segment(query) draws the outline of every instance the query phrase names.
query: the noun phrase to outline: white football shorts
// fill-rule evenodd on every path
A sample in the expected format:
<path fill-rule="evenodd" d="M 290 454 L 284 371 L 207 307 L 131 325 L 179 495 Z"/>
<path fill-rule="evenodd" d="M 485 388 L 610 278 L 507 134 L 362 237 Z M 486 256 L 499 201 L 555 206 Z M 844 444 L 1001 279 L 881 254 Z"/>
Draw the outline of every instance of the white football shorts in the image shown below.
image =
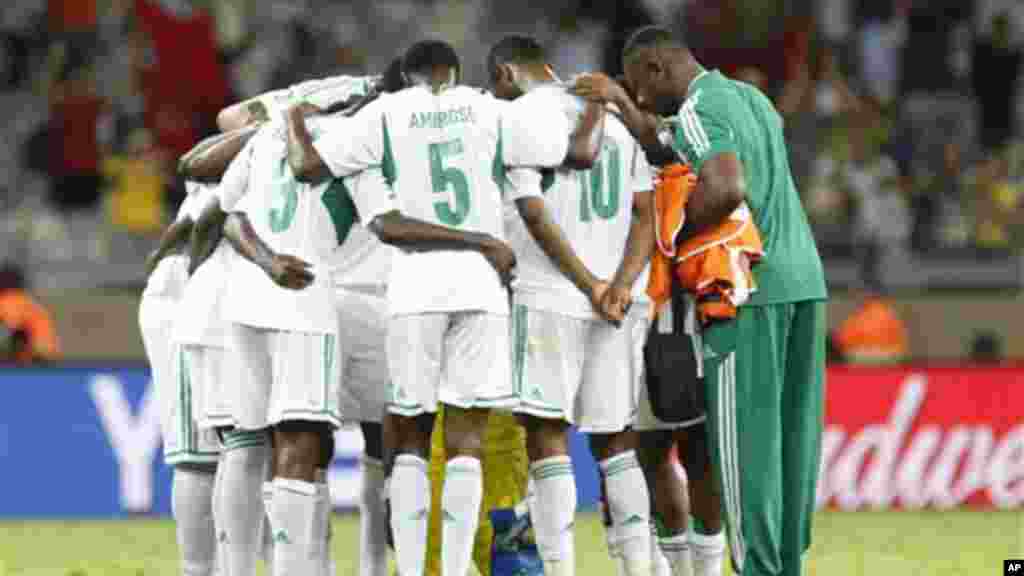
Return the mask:
<path fill-rule="evenodd" d="M 395 316 L 390 318 L 387 339 L 387 352 L 391 382 L 388 410 L 392 413 L 410 417 L 425 413 L 436 413 L 439 403 L 462 408 L 512 408 L 516 403 L 510 375 L 509 322 L 507 317 L 478 311 Z"/>
<path fill-rule="evenodd" d="M 214 431 L 201 429 L 193 413 L 193 392 L 191 375 L 187 367 L 181 346 L 174 344 L 172 340 L 173 328 L 176 318 L 177 300 L 157 297 L 144 297 L 140 305 L 140 327 L 146 352 L 150 362 L 153 386 L 161 411 L 161 423 L 164 457 L 166 465 L 216 463 L 219 453 L 219 442 Z"/>
<path fill-rule="evenodd" d="M 355 291 L 339 289 L 335 294 L 338 311 L 341 360 L 340 411 L 346 423 L 371 422 L 380 423 L 387 408 L 389 396 L 388 389 L 390 380 L 387 362 L 387 341 L 388 305 L 385 297 Z"/>
<path fill-rule="evenodd" d="M 560 419 L 576 425 L 581 432 L 607 434 L 623 431 L 632 424 L 636 407 L 636 373 L 640 371 L 635 365 L 632 334 L 628 324 L 620 328 L 602 320 L 577 318 L 518 304 L 513 307 L 512 327 L 513 367 L 514 386 L 519 399 L 518 412 L 541 418 Z"/>
<path fill-rule="evenodd" d="M 231 378 L 237 378 L 238 370 L 234 368 L 232 360 L 233 352 L 226 348 L 186 344 L 185 352 L 194 386 L 200 392 L 193 395 L 193 412 L 202 428 L 213 428 L 234 426 L 226 383 Z"/>
<path fill-rule="evenodd" d="M 238 366 L 237 377 L 227 381 L 231 415 L 235 426 L 243 430 L 258 430 L 287 421 L 301 421 L 322 422 L 336 428 L 342 424 L 338 402 L 339 396 L 339 371 L 337 363 L 340 355 L 337 335 L 333 334 L 271 330 L 233 323 L 230 330 L 232 346 Z"/>

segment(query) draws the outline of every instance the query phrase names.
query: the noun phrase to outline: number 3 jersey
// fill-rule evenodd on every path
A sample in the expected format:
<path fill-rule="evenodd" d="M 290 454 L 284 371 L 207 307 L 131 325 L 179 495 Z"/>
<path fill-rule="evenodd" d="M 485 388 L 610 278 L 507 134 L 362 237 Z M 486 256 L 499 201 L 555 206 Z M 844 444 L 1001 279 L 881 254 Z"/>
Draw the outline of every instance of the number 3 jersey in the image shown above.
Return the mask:
<path fill-rule="evenodd" d="M 619 120 L 610 114 L 606 116 L 601 153 L 590 170 L 573 170 L 562 168 L 532 176 L 540 179 L 544 200 L 551 217 L 561 228 L 574 250 L 588 268 L 599 278 L 610 281 L 620 265 L 631 223 L 634 193 L 652 191 L 652 173 L 642 149 Z M 508 238 L 517 255 L 519 274 L 515 285 L 516 301 L 529 307 L 587 319 L 597 317 L 588 299 L 561 272 L 535 241 L 512 205 L 505 210 Z M 571 130 L 575 129 L 583 113 L 584 103 L 557 85 L 537 87 L 517 100 L 535 109 L 545 107 L 560 110 L 570 121 Z M 549 130 L 538 134 L 537 138 L 568 139 L 570 134 Z M 517 171 L 516 177 L 531 177 L 528 173 Z"/>
<path fill-rule="evenodd" d="M 352 118 L 339 118 L 314 145 L 335 177 L 367 170 L 379 172 L 393 188 L 399 208 L 404 215 L 446 227 L 504 238 L 502 213 L 503 199 L 539 194 L 539 190 L 514 187 L 506 176 L 505 166 L 553 166 L 561 163 L 567 150 L 568 141 L 538 141 L 535 136 L 546 126 L 566 124 L 563 115 L 533 111 L 498 100 L 469 87 L 455 86 L 436 93 L 421 85 L 379 98 Z M 479 253 L 450 251 L 420 252 L 394 252 L 388 292 L 390 315 L 400 315 L 473 310 L 508 315 L 508 298 L 496 273 Z"/>
<path fill-rule="evenodd" d="M 333 292 L 332 259 L 360 215 L 369 220 L 378 215 L 396 209 L 389 194 L 360 194 L 358 190 L 374 188 L 361 185 L 360 178 L 345 182 L 336 178 L 314 186 L 296 181 L 287 161 L 287 146 L 281 124 L 271 124 L 256 135 L 229 168 L 223 179 L 222 208 L 227 211 L 244 213 L 261 239 L 277 254 L 294 256 L 309 263 L 316 280 L 304 290 L 285 289 L 275 284 L 263 270 L 247 260 L 242 260 L 234 269 L 228 303 L 228 316 L 231 321 L 255 327 L 299 332 L 336 333 L 338 329 Z M 313 138 L 319 135 L 319 119 L 308 121 Z M 377 189 L 387 191 L 382 183 Z"/>

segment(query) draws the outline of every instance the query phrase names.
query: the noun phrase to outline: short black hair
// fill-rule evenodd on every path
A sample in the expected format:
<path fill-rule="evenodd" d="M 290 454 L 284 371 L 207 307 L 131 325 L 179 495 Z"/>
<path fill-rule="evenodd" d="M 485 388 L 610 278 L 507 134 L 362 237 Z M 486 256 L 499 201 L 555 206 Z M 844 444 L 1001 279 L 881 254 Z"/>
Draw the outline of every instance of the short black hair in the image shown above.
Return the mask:
<path fill-rule="evenodd" d="M 493 75 L 495 70 L 501 65 L 510 63 L 521 64 L 544 64 L 548 61 L 545 49 L 532 37 L 521 35 L 510 35 L 504 37 L 491 48 L 488 54 L 487 61 L 488 70 Z"/>
<path fill-rule="evenodd" d="M 460 61 L 454 48 L 449 44 L 440 40 L 425 40 L 416 43 L 407 50 L 402 60 L 402 73 L 407 76 L 413 74 L 423 74 L 431 72 L 435 67 L 453 67 L 458 75 L 460 71 Z"/>
<path fill-rule="evenodd" d="M 630 35 L 625 43 L 622 56 L 624 60 L 628 58 L 640 49 L 649 47 L 660 46 L 670 46 L 680 48 L 686 47 L 671 31 L 666 28 L 655 26 L 647 26 L 637 30 Z"/>
<path fill-rule="evenodd" d="M 405 83 L 402 72 L 403 61 L 402 57 L 396 57 L 389 64 L 381 78 L 379 84 L 380 91 L 387 93 L 397 92 L 405 87 Z"/>

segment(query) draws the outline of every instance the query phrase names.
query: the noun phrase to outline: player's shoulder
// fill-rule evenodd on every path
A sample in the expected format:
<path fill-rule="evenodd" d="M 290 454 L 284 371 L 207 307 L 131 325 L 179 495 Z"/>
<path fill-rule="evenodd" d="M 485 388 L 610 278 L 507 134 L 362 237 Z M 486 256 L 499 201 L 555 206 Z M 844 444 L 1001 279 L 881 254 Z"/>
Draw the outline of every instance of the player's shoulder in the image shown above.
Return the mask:
<path fill-rule="evenodd" d="M 702 72 L 697 78 L 692 81 L 689 92 L 680 109 L 680 113 L 691 111 L 698 111 L 711 113 L 726 112 L 732 109 L 740 97 L 741 84 L 715 70 Z"/>
<path fill-rule="evenodd" d="M 612 141 L 621 149 L 629 148 L 640 145 L 618 117 L 613 114 L 607 114 L 605 121 L 604 136 L 606 140 Z"/>

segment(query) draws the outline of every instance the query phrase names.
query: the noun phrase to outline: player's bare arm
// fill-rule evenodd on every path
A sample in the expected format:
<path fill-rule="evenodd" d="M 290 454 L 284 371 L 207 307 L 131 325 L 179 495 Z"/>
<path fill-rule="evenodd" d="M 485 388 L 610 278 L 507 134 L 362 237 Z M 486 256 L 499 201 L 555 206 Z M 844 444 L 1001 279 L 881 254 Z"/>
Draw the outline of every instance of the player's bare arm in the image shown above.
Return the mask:
<path fill-rule="evenodd" d="M 542 198 L 538 196 L 516 199 L 516 207 L 530 234 L 548 257 L 565 277 L 569 279 L 591 302 L 595 310 L 601 311 L 600 302 L 609 285 L 607 282 L 595 276 L 577 255 L 561 228 L 550 216 Z M 605 318 L 611 321 L 614 318 Z"/>
<path fill-rule="evenodd" d="M 255 231 L 245 213 L 233 212 L 226 217 L 223 228 L 224 235 L 238 253 L 261 268 L 277 285 L 287 289 L 300 290 L 310 285 L 314 279 L 309 263 L 290 255 L 278 254 L 268 247 Z"/>
<path fill-rule="evenodd" d="M 193 274 L 212 254 L 221 239 L 223 226 L 227 215 L 222 211 L 219 203 L 216 198 L 210 198 L 202 208 L 199 216 L 192 229 L 189 241 L 189 275 Z"/>
<path fill-rule="evenodd" d="M 152 273 L 163 258 L 184 248 L 188 242 L 193 226 L 192 219 L 186 216 L 176 221 L 166 228 L 161 236 L 157 248 L 148 255 L 145 264 L 147 278 Z"/>
<path fill-rule="evenodd" d="M 697 184 L 691 193 L 686 206 L 686 222 L 680 234 L 682 240 L 690 238 L 723 222 L 746 199 L 746 184 L 742 164 L 734 152 L 723 152 L 706 160 L 699 171 Z"/>
<path fill-rule="evenodd" d="M 397 211 L 391 211 L 375 217 L 370 223 L 369 228 L 382 242 L 412 252 L 441 251 L 475 251 L 483 255 L 499 275 L 503 284 L 507 285 L 512 281 L 516 260 L 515 254 L 507 244 L 488 234 L 461 231 L 404 216 Z"/>
<path fill-rule="evenodd" d="M 569 151 L 564 165 L 572 169 L 583 170 L 591 168 L 599 157 L 604 133 L 606 110 L 602 103 L 594 101 L 588 101 L 586 105 L 582 116 L 576 129 L 570 137 Z"/>
<path fill-rule="evenodd" d="M 178 168 L 178 173 L 186 179 L 203 183 L 214 183 L 219 182 L 231 161 L 235 158 L 261 125 L 254 125 L 223 134 L 215 135 L 203 140 L 179 159 Z"/>
<path fill-rule="evenodd" d="M 305 120 L 309 112 L 306 107 L 297 106 L 288 109 L 286 113 L 288 161 L 295 177 L 298 181 L 306 183 L 319 183 L 329 178 L 331 174 L 313 145 L 313 139 L 307 128 Z"/>
<path fill-rule="evenodd" d="M 572 89 L 573 93 L 589 101 L 594 101 L 614 105 L 618 110 L 617 116 L 647 153 L 651 160 L 660 160 L 659 165 L 676 157 L 658 139 L 658 121 L 655 116 L 638 108 L 624 86 L 603 73 L 591 73 L 578 76 Z"/>
<path fill-rule="evenodd" d="M 267 121 L 269 118 L 269 114 L 264 104 L 256 98 L 253 98 L 248 100 L 231 105 L 223 109 L 218 113 L 217 120 L 218 128 L 223 132 L 229 132 L 240 129 L 255 123 Z"/>
<path fill-rule="evenodd" d="M 622 261 L 601 303 L 603 312 L 607 316 L 622 320 L 628 311 L 632 301 L 632 288 L 649 261 L 655 246 L 653 192 L 647 191 L 634 194 L 631 224 Z"/>

